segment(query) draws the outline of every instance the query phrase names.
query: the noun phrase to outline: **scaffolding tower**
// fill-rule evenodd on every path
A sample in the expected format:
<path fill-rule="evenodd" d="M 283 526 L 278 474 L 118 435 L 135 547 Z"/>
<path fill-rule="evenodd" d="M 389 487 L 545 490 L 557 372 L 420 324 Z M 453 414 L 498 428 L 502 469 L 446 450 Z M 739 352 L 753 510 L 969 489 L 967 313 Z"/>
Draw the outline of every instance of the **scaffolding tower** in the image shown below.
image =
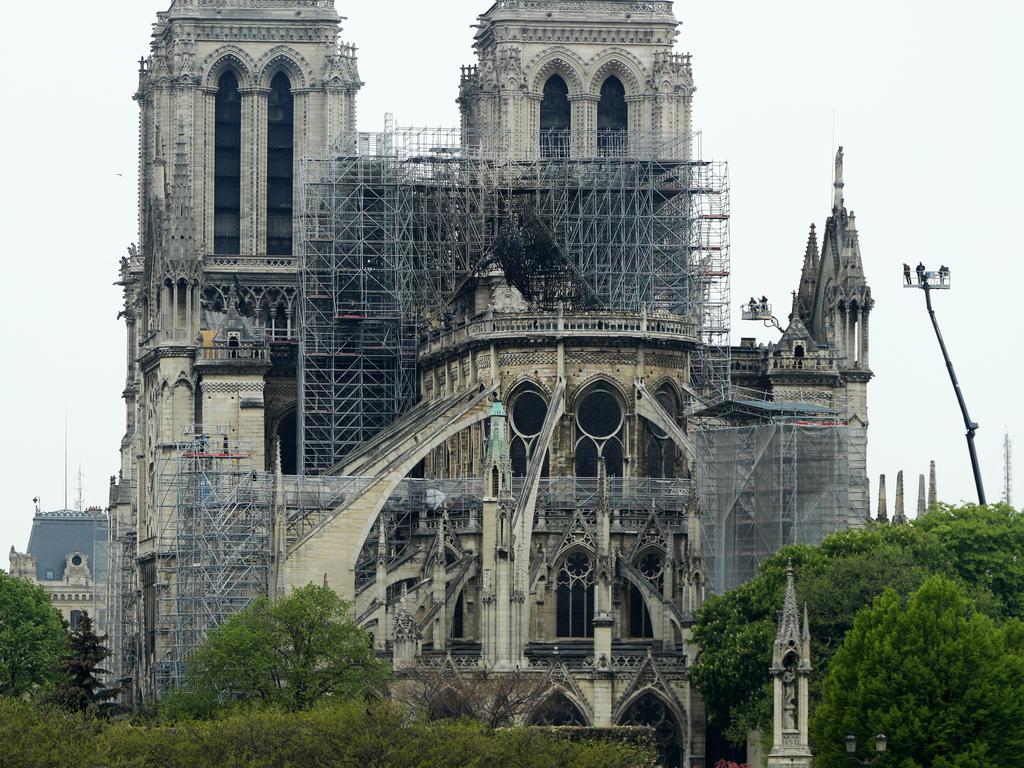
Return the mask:
<path fill-rule="evenodd" d="M 261 596 L 269 594 L 273 492 L 273 475 L 258 471 L 252 454 L 229 439 L 229 428 L 194 427 L 188 439 L 179 444 L 167 459 L 168 498 L 173 501 L 172 514 L 164 518 L 165 528 L 174 533 L 156 561 L 156 626 L 161 638 L 154 671 L 156 688 L 160 693 L 184 685 L 186 661 L 211 630 Z"/>
<path fill-rule="evenodd" d="M 853 428 L 832 423 L 780 422 L 751 426 L 716 429 L 705 428 L 697 432 L 697 476 L 705 538 L 706 559 L 712 592 L 723 593 L 753 578 L 761 562 L 787 544 L 818 544 L 827 536 L 850 526 L 850 447 Z"/>
<path fill-rule="evenodd" d="M 313 474 L 325 473 L 358 445 L 385 427 L 416 398 L 416 347 L 421 335 L 451 322 L 451 305 L 469 279 L 491 267 L 496 239 L 510 220 L 528 218 L 549 237 L 565 280 L 573 283 L 580 309 L 595 311 L 666 311 L 697 321 L 702 343 L 695 360 L 695 385 L 708 401 L 723 399 L 729 383 L 729 335 L 728 174 L 724 164 L 690 159 L 691 137 L 661 144 L 649 136 L 619 133 L 603 137 L 584 151 L 545 156 L 525 137 L 509 135 L 499 144 L 445 129 L 391 128 L 381 133 L 346 136 L 327 159 L 306 159 L 302 165 L 300 428 L 304 471 Z"/>

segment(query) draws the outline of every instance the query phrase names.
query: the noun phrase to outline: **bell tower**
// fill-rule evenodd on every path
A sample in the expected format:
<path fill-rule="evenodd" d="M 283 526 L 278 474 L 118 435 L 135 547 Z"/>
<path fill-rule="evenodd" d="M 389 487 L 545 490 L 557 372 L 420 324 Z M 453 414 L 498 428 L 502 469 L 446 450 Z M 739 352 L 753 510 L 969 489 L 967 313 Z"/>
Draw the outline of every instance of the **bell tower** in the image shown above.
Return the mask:
<path fill-rule="evenodd" d="M 254 471 L 269 471 L 283 423 L 296 406 L 295 366 L 287 352 L 297 343 L 298 239 L 301 158 L 323 156 L 341 134 L 355 129 L 355 97 L 360 87 L 355 48 L 339 42 L 341 18 L 331 0 L 174 0 L 153 26 L 149 55 L 139 61 L 139 85 L 134 97 L 139 106 L 139 239 L 120 264 L 128 338 L 126 398 L 128 428 L 122 441 L 121 474 L 112 491 L 112 523 L 116 537 L 133 547 L 146 597 L 144 636 L 149 638 L 137 654 L 141 667 L 133 672 L 142 696 L 156 689 L 163 644 L 154 594 L 163 551 L 173 550 L 174 517 L 166 500 L 174 495 L 169 469 L 194 424 L 215 425 L 225 445 L 243 446 Z"/>
<path fill-rule="evenodd" d="M 584 4 L 559 0 L 534 3 L 497 2 L 479 18 L 475 40 L 478 64 L 463 68 L 459 98 L 464 139 L 529 157 L 588 157 L 615 154 L 634 156 L 673 140 L 685 141 L 691 130 L 691 107 L 694 88 L 689 55 L 673 52 L 679 26 L 670 2 L 630 3 L 619 0 L 597 0 Z"/>

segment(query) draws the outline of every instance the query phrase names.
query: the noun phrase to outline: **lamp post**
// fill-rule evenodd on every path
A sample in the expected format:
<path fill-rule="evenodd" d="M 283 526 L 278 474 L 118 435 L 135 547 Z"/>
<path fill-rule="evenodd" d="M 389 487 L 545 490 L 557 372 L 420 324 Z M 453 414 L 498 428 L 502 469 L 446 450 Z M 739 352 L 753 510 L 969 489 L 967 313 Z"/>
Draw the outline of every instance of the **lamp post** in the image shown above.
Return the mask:
<path fill-rule="evenodd" d="M 849 760 L 857 765 L 866 768 L 876 762 L 887 749 L 887 737 L 881 733 L 875 736 L 875 750 L 877 754 L 872 758 L 863 760 L 856 757 L 857 745 L 857 737 L 852 734 L 847 736 L 845 742 Z"/>

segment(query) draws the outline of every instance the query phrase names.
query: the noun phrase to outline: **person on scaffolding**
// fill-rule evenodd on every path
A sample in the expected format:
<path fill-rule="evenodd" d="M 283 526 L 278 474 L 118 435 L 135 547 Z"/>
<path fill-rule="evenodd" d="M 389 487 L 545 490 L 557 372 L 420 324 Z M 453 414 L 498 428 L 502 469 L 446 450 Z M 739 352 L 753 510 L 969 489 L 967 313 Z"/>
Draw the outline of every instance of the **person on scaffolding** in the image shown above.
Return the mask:
<path fill-rule="evenodd" d="M 911 269 L 910 265 L 904 262 L 903 266 L 903 270 L 905 282 L 907 286 L 911 286 L 913 284 L 912 280 Z"/>
<path fill-rule="evenodd" d="M 941 265 L 939 270 L 940 284 L 943 285 L 947 285 L 949 281 L 949 268 L 945 265 Z"/>
<path fill-rule="evenodd" d="M 751 297 L 748 306 L 749 306 L 749 310 L 751 314 L 756 314 L 758 310 L 758 304 L 757 300 L 753 297 Z"/>
<path fill-rule="evenodd" d="M 769 303 L 767 298 L 763 294 L 760 303 L 760 308 L 762 313 L 767 314 L 769 313 Z"/>
<path fill-rule="evenodd" d="M 917 275 L 918 279 L 918 283 L 922 286 L 926 284 L 926 269 L 922 262 L 919 262 L 916 268 Z"/>

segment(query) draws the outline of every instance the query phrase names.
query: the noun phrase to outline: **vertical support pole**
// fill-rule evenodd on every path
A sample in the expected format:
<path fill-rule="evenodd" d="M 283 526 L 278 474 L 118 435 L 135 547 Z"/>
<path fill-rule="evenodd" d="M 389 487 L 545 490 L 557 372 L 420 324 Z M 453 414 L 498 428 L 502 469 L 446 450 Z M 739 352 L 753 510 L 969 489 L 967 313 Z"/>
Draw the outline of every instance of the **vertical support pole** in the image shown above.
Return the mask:
<path fill-rule="evenodd" d="M 930 293 L 931 288 L 926 278 L 922 286 L 925 292 L 927 310 L 934 328 L 964 421 L 967 430 L 966 437 L 978 498 L 981 505 L 987 504 L 975 443 L 975 436 L 979 425 L 970 418 L 965 400 L 940 330 L 933 307 Z"/>

